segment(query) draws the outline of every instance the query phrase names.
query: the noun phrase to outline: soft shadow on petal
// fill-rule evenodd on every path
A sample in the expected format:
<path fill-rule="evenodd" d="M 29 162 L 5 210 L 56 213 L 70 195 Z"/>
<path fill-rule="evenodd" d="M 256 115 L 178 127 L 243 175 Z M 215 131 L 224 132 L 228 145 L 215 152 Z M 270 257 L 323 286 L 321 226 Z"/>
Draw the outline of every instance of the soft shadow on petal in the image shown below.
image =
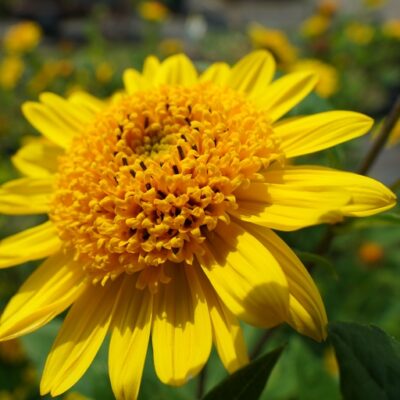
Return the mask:
<path fill-rule="evenodd" d="M 155 298 L 152 337 L 154 364 L 157 375 L 162 382 L 176 386 L 182 385 L 199 372 L 206 362 L 211 351 L 212 337 L 210 318 L 206 301 L 199 279 L 191 266 L 172 265 L 166 273 L 171 279 L 169 283 L 160 285 Z"/>
<path fill-rule="evenodd" d="M 138 395 L 150 336 L 152 318 L 153 296 L 147 288 L 141 289 L 136 288 L 136 275 L 123 277 L 124 281 L 121 287 L 121 294 L 117 303 L 112 324 L 110 329 L 112 333 L 109 350 L 109 372 L 112 388 L 117 399 L 136 399 Z"/>

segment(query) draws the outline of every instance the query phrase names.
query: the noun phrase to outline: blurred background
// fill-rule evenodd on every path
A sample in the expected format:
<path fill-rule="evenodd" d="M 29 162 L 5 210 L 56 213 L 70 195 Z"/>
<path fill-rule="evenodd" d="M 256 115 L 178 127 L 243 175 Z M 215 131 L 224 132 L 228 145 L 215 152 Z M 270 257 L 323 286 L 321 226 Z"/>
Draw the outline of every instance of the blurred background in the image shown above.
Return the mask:
<path fill-rule="evenodd" d="M 167 0 L 163 1 L 107 0 L 0 0 L 0 184 L 18 176 L 9 158 L 37 132 L 22 117 L 20 106 L 24 101 L 35 100 L 42 91 L 50 91 L 66 96 L 80 89 L 105 98 L 122 89 L 122 71 L 128 67 L 141 68 L 144 58 L 151 53 L 163 58 L 179 52 L 188 53 L 200 71 L 212 62 L 222 60 L 233 63 L 254 48 L 268 49 L 274 56 L 278 66 L 277 76 L 293 71 L 313 70 L 320 76 L 316 91 L 292 111 L 291 115 L 312 113 L 335 109 L 344 109 L 362 112 L 372 116 L 376 122 L 370 134 L 363 138 L 299 160 L 299 163 L 317 163 L 336 168 L 356 171 L 370 148 L 400 91 L 400 0 Z M 400 226 L 399 207 L 383 215 L 346 223 L 335 228 L 331 247 L 321 250 L 321 238 L 326 236 L 327 227 L 310 228 L 301 232 L 282 235 L 307 266 L 313 264 L 313 273 L 325 301 L 330 319 L 373 323 L 400 338 Z M 250 350 L 258 346 L 263 349 L 290 339 L 289 344 L 268 385 L 263 398 L 280 400 L 299 399 L 340 399 L 335 356 L 327 343 L 319 346 L 284 329 L 273 334 L 267 344 L 259 345 L 263 332 L 245 326 Z M 0 400 L 39 399 L 38 382 L 47 352 L 62 321 L 57 319 L 37 332 L 19 340 L 0 343 Z M 112 399 L 107 373 L 107 353 L 105 346 L 90 371 L 77 386 L 62 398 L 69 400 Z M 397 123 L 383 152 L 369 173 L 400 193 L 400 123 Z M 141 399 L 193 399 L 196 385 L 194 381 L 179 389 L 166 388 L 156 381 L 150 356 L 143 377 Z M 18 268 L 0 271 L 0 311 L 35 264 L 28 263 Z M 38 223 L 38 217 L 7 217 L 0 214 L 0 239 Z M 206 387 L 210 388 L 226 374 L 214 354 L 210 362 Z"/>

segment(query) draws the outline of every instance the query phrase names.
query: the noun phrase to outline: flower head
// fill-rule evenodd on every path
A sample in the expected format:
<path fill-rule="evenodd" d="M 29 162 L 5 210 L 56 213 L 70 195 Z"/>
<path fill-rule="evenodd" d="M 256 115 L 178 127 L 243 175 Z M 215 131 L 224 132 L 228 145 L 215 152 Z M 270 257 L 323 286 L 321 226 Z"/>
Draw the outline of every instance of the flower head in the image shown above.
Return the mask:
<path fill-rule="evenodd" d="M 384 36 L 395 39 L 400 40 L 400 19 L 393 19 L 388 21 L 387 21 L 383 24 L 382 28 L 382 32 Z"/>
<path fill-rule="evenodd" d="M 312 38 L 320 36 L 326 33 L 330 26 L 331 22 L 331 18 L 325 15 L 319 14 L 315 14 L 304 21 L 299 29 L 304 37 Z"/>
<path fill-rule="evenodd" d="M 45 137 L 27 144 L 13 157 L 14 165 L 27 176 L 5 184 L 0 188 L 0 211 L 9 214 L 48 213 L 49 221 L 8 238 L 0 243 L 0 267 L 4 268 L 35 259 L 48 258 L 28 279 L 6 308 L 0 321 L 0 339 L 7 340 L 35 330 L 71 306 L 46 363 L 41 384 L 41 392 L 59 395 L 71 387 L 89 367 L 107 333 L 111 333 L 109 356 L 109 371 L 113 390 L 118 399 L 137 398 L 148 343 L 151 336 L 155 369 L 160 381 L 173 385 L 181 385 L 199 372 L 208 359 L 213 342 L 225 367 L 231 372 L 245 364 L 248 360 L 239 320 L 261 327 L 271 327 L 286 322 L 299 332 L 318 340 L 325 339 L 327 318 L 318 290 L 302 263 L 272 229 L 289 231 L 325 222 L 334 223 L 346 216 L 367 216 L 394 206 L 395 195 L 377 181 L 355 174 L 312 166 L 294 166 L 286 161 L 296 156 L 321 150 L 361 135 L 371 128 L 371 119 L 358 113 L 339 111 L 279 120 L 312 90 L 317 81 L 313 73 L 295 72 L 271 83 L 275 68 L 272 56 L 264 51 L 255 51 L 230 68 L 226 63 L 215 63 L 199 76 L 191 61 L 183 55 L 172 56 L 161 63 L 154 57 L 147 58 L 142 72 L 131 69 L 124 73 L 126 92 L 106 102 L 84 93 L 75 93 L 68 100 L 49 93 L 41 94 L 39 103 L 29 102 L 23 106 L 24 115 Z"/>
<path fill-rule="evenodd" d="M 257 23 L 251 23 L 248 29 L 248 35 L 254 48 L 259 48 L 267 50 L 272 53 L 279 64 L 286 65 L 293 63 L 296 60 L 298 51 L 296 47 L 291 43 L 285 32 L 280 30 L 267 28 Z"/>
<path fill-rule="evenodd" d="M 290 71 L 306 71 L 315 72 L 316 76 L 318 76 L 318 82 L 316 85 L 315 90 L 321 97 L 326 98 L 331 96 L 338 91 L 339 83 L 339 79 L 337 70 L 331 65 L 323 62 L 317 59 L 300 59 L 290 67 Z"/>
<path fill-rule="evenodd" d="M 160 22 L 164 21 L 167 17 L 169 12 L 167 7 L 162 3 L 158 1 L 144 0 L 146 1 L 141 2 L 138 8 L 138 11 L 141 17 L 145 20 L 153 22 Z"/>
<path fill-rule="evenodd" d="M 352 42 L 359 45 L 366 45 L 370 43 L 374 36 L 374 28 L 370 25 L 364 23 L 358 22 L 352 22 L 345 28 L 345 33 L 348 39 Z"/>
<path fill-rule="evenodd" d="M 0 63 L 0 87 L 9 90 L 14 89 L 20 80 L 23 74 L 25 67 L 23 60 L 18 56 L 6 56 Z"/>
<path fill-rule="evenodd" d="M 13 53 L 23 53 L 34 49 L 39 43 L 41 39 L 42 35 L 42 31 L 39 25 L 35 22 L 25 21 L 12 26 L 6 33 L 4 37 L 3 42 L 4 47 L 8 52 Z"/>

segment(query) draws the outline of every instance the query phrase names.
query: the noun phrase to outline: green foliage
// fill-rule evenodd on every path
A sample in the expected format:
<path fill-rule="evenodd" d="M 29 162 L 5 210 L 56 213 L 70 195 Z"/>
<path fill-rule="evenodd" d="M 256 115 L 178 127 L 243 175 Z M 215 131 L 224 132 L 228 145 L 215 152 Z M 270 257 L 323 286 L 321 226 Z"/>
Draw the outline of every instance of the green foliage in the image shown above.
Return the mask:
<path fill-rule="evenodd" d="M 395 400 L 399 398 L 400 392 L 400 344 L 390 337 L 382 330 L 373 326 L 365 326 L 353 323 L 331 323 L 329 327 L 329 336 L 335 350 L 340 370 L 340 383 L 342 394 L 346 400 Z"/>
<path fill-rule="evenodd" d="M 262 392 L 272 370 L 279 358 L 284 348 L 280 347 L 271 352 L 270 352 L 237 371 L 223 381 L 208 393 L 204 398 L 204 400 L 217 400 L 225 398 L 235 400 L 257 400 Z"/>

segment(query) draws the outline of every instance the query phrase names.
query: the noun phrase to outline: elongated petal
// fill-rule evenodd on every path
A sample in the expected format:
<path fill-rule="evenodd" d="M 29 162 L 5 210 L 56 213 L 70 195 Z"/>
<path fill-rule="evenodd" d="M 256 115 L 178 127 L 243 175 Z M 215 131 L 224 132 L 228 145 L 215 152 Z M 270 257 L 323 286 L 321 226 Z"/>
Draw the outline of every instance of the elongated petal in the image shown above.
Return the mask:
<path fill-rule="evenodd" d="M 50 197 L 54 191 L 53 187 L 54 181 L 53 177 L 47 177 L 43 178 L 23 178 L 11 181 L 8 182 L 0 187 L 0 213 L 12 215 L 31 214 L 37 214 L 46 213 L 48 210 Z"/>
<path fill-rule="evenodd" d="M 61 248 L 61 243 L 54 226 L 50 221 L 44 223 L 33 228 L 28 229 L 22 232 L 8 237 L 0 242 L 0 269 L 17 265 L 28 261 L 40 259 L 54 254 Z"/>
<path fill-rule="evenodd" d="M 46 92 L 41 94 L 40 94 L 39 98 L 42 104 L 46 105 L 50 109 L 61 118 L 65 118 L 71 126 L 73 126 L 77 131 L 81 130 L 83 126 L 91 122 L 93 118 L 94 114 L 86 107 L 82 107 L 75 103 L 65 99 L 53 93 Z"/>
<path fill-rule="evenodd" d="M 84 272 L 77 263 L 72 260 L 72 255 L 68 254 L 58 253 L 45 261 L 40 267 L 35 270 L 22 286 L 14 297 L 9 302 L 1 317 L 0 324 L 0 336 L 1 340 L 8 340 L 26 334 L 35 330 L 47 323 L 57 315 L 63 311 L 72 304 L 81 292 L 84 285 Z"/>
<path fill-rule="evenodd" d="M 230 68 L 228 64 L 222 62 L 218 62 L 213 64 L 204 71 L 199 78 L 199 81 L 203 82 L 207 82 L 207 81 L 219 84 L 225 84 L 230 76 Z"/>
<path fill-rule="evenodd" d="M 103 101 L 85 92 L 79 91 L 80 92 L 75 92 L 67 99 L 72 103 L 89 112 L 94 116 L 99 112 L 106 107 L 106 102 Z"/>
<path fill-rule="evenodd" d="M 121 288 L 121 294 L 116 308 L 114 320 L 112 327 L 112 334 L 109 351 L 109 372 L 113 391 L 117 399 L 136 399 L 138 395 L 145 360 L 147 351 L 151 328 L 153 301 L 153 296 L 147 288 L 140 290 L 136 288 L 136 278 L 132 276 L 127 276 Z"/>
<path fill-rule="evenodd" d="M 12 161 L 15 167 L 26 176 L 37 178 L 43 178 L 51 176 L 57 171 L 58 159 L 64 152 L 63 152 L 62 148 L 54 144 L 46 139 L 42 137 L 40 138 L 32 138 L 26 145 L 19 149 L 17 153 L 12 157 Z"/>
<path fill-rule="evenodd" d="M 216 292 L 230 311 L 240 319 L 257 326 L 268 327 L 274 326 L 286 320 L 288 314 L 289 294 L 288 285 L 284 273 L 277 262 L 267 248 L 256 238 L 239 224 L 232 221 L 229 225 L 219 224 L 216 230 L 209 234 L 206 242 L 204 255 L 196 255 L 199 261 Z"/>
<path fill-rule="evenodd" d="M 156 373 L 161 381 L 175 386 L 184 384 L 190 378 L 196 375 L 205 364 L 211 351 L 212 339 L 211 325 L 205 298 L 197 276 L 191 267 L 181 267 L 177 266 L 172 267 L 168 274 L 172 280 L 167 284 L 160 285 L 155 304 L 152 337 L 154 362 Z"/>
<path fill-rule="evenodd" d="M 52 142 L 64 148 L 68 148 L 74 136 L 81 131 L 67 116 L 61 116 L 52 109 L 43 104 L 34 102 L 27 102 L 23 104 L 22 109 L 24 115 L 31 124 L 40 132 Z"/>
<path fill-rule="evenodd" d="M 146 88 L 148 85 L 143 77 L 137 70 L 131 68 L 124 70 L 123 76 L 123 80 L 125 88 L 128 94 L 132 94 L 138 91 L 138 90 L 142 90 Z"/>
<path fill-rule="evenodd" d="M 230 213 L 242 220 L 278 230 L 289 231 L 300 229 L 305 227 L 323 223 L 334 223 L 343 220 L 343 214 L 339 209 L 348 204 L 351 198 L 350 194 L 344 191 L 335 191 L 328 188 L 321 189 L 315 193 L 303 188 L 289 185 L 272 183 L 252 182 L 249 187 L 244 188 L 240 188 L 235 192 L 238 202 L 238 208 Z M 269 173 L 265 180 L 268 182 L 276 182 L 273 180 L 269 180 Z"/>
<path fill-rule="evenodd" d="M 264 108 L 268 113 L 268 117 L 273 121 L 275 121 L 290 110 L 306 97 L 313 89 L 318 81 L 318 78 L 315 74 L 306 72 L 296 72 L 284 76 L 273 82 L 264 92 L 254 99 L 260 107 Z"/>
<path fill-rule="evenodd" d="M 326 312 L 319 292 L 308 272 L 299 259 L 287 245 L 271 230 L 246 223 L 246 227 L 260 239 L 266 245 L 280 265 L 284 272 L 288 281 L 290 294 L 289 305 L 289 317 L 287 321 L 292 327 L 301 333 L 310 337 L 318 341 L 324 340 L 327 334 L 326 330 L 327 322 Z"/>
<path fill-rule="evenodd" d="M 187 85 L 191 85 L 197 82 L 197 72 L 190 59 L 183 54 L 179 54 L 170 57 L 165 60 L 158 69 L 156 75 L 154 79 L 155 84 Z"/>
<path fill-rule="evenodd" d="M 273 78 L 275 71 L 275 62 L 273 56 L 269 53 L 263 50 L 256 50 L 244 57 L 233 66 L 230 76 L 227 82 L 228 85 L 237 91 L 252 94 L 263 93 Z"/>
<path fill-rule="evenodd" d="M 314 198 L 316 203 L 325 193 L 346 194 L 351 199 L 337 209 L 345 216 L 351 216 L 360 217 L 369 216 L 392 208 L 395 204 L 396 196 L 389 189 L 379 182 L 371 178 L 353 173 L 340 171 L 328 168 L 309 166 L 294 166 L 288 167 L 280 171 L 270 171 L 265 174 L 265 181 L 275 183 L 269 187 L 273 189 L 287 187 L 291 189 L 293 193 L 297 191 L 299 198 L 305 193 Z"/>
<path fill-rule="evenodd" d="M 157 57 L 153 56 L 149 56 L 145 59 L 142 72 L 144 78 L 148 80 L 150 83 L 153 78 L 154 78 L 157 73 L 158 69 L 160 66 L 160 62 Z"/>
<path fill-rule="evenodd" d="M 343 142 L 347 141 L 367 133 L 373 124 L 373 120 L 365 115 L 359 113 L 343 111 L 330 111 L 309 116 L 292 118 L 283 121 L 274 126 L 274 131 L 281 139 L 281 146 L 287 158 L 289 158 L 311 153 L 331 147 Z"/>
<path fill-rule="evenodd" d="M 46 362 L 40 386 L 41 395 L 49 393 L 53 396 L 58 396 L 67 390 L 80 379 L 92 362 L 102 343 L 108 330 L 121 284 L 121 279 L 104 287 L 100 286 L 89 285 L 82 295 L 78 298 L 70 310 L 54 343 Z"/>
<path fill-rule="evenodd" d="M 237 319 L 227 308 L 218 296 L 208 280 L 204 275 L 205 272 L 199 271 L 198 275 L 206 297 L 212 325 L 213 335 L 213 340 L 221 360 L 226 369 L 231 373 L 247 364 L 249 360 L 245 343 L 242 330 Z"/>

